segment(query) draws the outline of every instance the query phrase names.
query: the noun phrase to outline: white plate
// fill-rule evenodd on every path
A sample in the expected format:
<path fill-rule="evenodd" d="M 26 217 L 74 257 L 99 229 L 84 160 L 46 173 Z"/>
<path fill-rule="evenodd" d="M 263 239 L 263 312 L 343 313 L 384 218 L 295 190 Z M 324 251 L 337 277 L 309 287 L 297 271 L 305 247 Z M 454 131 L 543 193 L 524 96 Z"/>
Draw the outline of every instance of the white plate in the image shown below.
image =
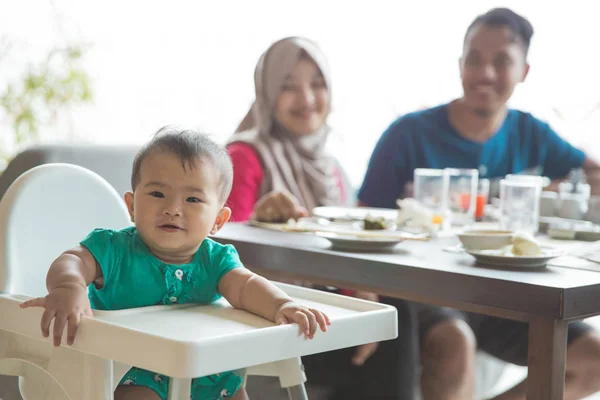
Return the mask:
<path fill-rule="evenodd" d="M 464 250 L 475 258 L 479 264 L 486 266 L 509 268 L 523 268 L 527 269 L 534 268 L 544 268 L 549 261 L 557 257 L 565 255 L 563 250 L 552 247 L 543 246 L 542 249 L 542 254 L 539 256 L 530 256 L 526 257 L 522 256 L 507 256 L 498 254 L 503 250 Z"/>
<path fill-rule="evenodd" d="M 330 241 L 333 248 L 341 250 L 356 251 L 379 251 L 388 250 L 394 247 L 403 240 L 402 239 L 396 238 L 372 238 L 356 237 L 348 235 L 342 235 L 330 232 L 315 232 L 316 236 L 322 237 Z"/>
<path fill-rule="evenodd" d="M 349 221 L 363 221 L 367 216 L 376 217 L 382 217 L 387 220 L 396 222 L 398 210 L 394 209 L 375 208 L 365 207 L 345 207 L 323 206 L 313 208 L 312 213 L 315 217 L 325 218 L 330 220 Z"/>

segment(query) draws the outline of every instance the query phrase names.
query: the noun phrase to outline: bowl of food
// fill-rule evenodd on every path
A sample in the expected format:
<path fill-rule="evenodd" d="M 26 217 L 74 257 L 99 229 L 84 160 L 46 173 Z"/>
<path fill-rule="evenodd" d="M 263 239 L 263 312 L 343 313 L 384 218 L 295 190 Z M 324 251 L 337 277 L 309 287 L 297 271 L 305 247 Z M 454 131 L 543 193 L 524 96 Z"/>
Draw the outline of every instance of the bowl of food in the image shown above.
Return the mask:
<path fill-rule="evenodd" d="M 466 249 L 465 251 L 474 257 L 479 265 L 512 269 L 515 268 L 519 269 L 542 268 L 546 267 L 549 261 L 565 254 L 562 249 L 550 246 L 540 244 L 531 234 L 524 232 L 515 232 L 512 239 L 512 244 L 499 249 L 490 249 L 480 250 Z"/>
<path fill-rule="evenodd" d="M 465 249 L 470 250 L 487 250 L 500 249 L 513 244 L 513 239 L 515 232 L 507 230 L 493 230 L 491 229 L 487 230 L 479 229 L 481 230 L 474 229 L 476 230 L 467 230 L 458 234 L 458 237 Z"/>

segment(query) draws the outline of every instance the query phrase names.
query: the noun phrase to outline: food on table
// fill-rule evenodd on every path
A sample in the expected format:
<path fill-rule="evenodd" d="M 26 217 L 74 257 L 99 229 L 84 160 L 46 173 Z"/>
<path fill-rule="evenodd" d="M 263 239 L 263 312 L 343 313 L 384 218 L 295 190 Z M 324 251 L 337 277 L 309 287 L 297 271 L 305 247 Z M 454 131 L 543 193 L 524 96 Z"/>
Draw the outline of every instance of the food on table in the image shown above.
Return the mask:
<path fill-rule="evenodd" d="M 543 255 L 542 249 L 539 243 L 531 234 L 523 232 L 515 232 L 512 237 L 512 244 L 503 247 L 499 249 L 490 249 L 482 250 L 483 254 L 508 257 L 535 257 Z"/>
<path fill-rule="evenodd" d="M 513 237 L 512 253 L 517 256 L 529 256 L 529 257 L 541 255 L 541 247 L 537 240 L 531 235 L 527 233 L 523 232 L 516 232 Z"/>
<path fill-rule="evenodd" d="M 398 225 L 411 226 L 409 227 L 421 228 L 427 230 L 434 230 L 435 225 L 441 224 L 443 221 L 443 217 L 435 214 L 430 210 L 424 206 L 418 201 L 412 198 L 397 200 L 397 204 L 401 210 L 398 211 L 397 220 Z"/>
<path fill-rule="evenodd" d="M 384 217 L 374 217 L 367 215 L 364 220 L 363 223 L 363 229 L 366 230 L 383 230 L 387 228 L 387 223 Z"/>

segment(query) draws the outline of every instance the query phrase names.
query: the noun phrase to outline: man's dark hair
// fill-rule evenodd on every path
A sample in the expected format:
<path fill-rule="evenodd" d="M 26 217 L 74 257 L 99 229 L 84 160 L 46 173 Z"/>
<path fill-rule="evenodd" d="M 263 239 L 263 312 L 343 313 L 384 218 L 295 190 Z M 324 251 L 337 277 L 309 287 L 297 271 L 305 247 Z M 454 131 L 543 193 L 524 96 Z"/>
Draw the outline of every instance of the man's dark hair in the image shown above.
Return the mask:
<path fill-rule="evenodd" d="M 527 55 L 534 30 L 532 25 L 527 19 L 507 8 L 494 8 L 484 14 L 480 15 L 471 23 L 466 32 L 465 37 L 465 42 L 468 35 L 473 28 L 481 25 L 495 27 L 506 27 L 513 33 L 513 40 L 520 40 L 524 48 L 525 55 Z"/>
<path fill-rule="evenodd" d="M 197 132 L 193 130 L 185 129 L 174 126 L 165 126 L 158 131 L 149 142 L 144 145 L 138 152 L 135 157 L 133 164 L 131 180 L 132 190 L 135 190 L 140 180 L 140 175 L 141 165 L 144 159 L 154 150 L 161 150 L 173 154 L 179 158 L 184 169 L 189 167 L 194 168 L 198 159 L 201 158 L 210 162 L 215 168 L 219 174 L 219 196 L 221 201 L 225 202 L 231 191 L 233 179 L 233 168 L 231 160 L 224 148 L 219 145 L 210 139 L 208 135 Z"/>

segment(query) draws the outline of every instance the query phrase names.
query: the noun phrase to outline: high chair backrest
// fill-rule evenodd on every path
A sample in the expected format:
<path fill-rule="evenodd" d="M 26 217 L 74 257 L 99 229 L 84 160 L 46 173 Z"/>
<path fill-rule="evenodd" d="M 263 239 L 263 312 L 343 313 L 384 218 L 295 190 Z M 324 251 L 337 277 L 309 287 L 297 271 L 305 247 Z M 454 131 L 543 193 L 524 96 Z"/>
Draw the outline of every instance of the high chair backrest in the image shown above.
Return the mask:
<path fill-rule="evenodd" d="M 66 250 L 77 246 L 82 239 L 95 228 L 120 229 L 131 224 L 124 202 L 111 185 L 94 172 L 75 165 L 55 163 L 38 166 L 24 173 L 13 182 L 0 201 L 0 291 L 31 296 L 43 296 L 47 293 L 45 281 L 47 271 L 53 260 Z"/>

